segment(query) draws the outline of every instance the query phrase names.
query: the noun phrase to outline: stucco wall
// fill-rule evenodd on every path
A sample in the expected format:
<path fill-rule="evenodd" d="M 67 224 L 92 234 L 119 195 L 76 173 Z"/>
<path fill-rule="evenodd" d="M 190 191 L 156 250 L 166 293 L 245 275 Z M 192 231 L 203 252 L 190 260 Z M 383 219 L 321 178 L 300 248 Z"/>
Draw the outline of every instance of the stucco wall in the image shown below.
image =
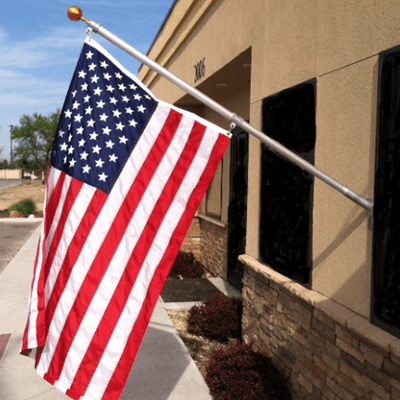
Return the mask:
<path fill-rule="evenodd" d="M 234 107 L 240 97 L 250 99 L 247 117 L 253 126 L 260 128 L 262 121 L 262 99 L 312 78 L 316 78 L 316 133 L 315 166 L 364 197 L 373 197 L 377 106 L 378 98 L 378 61 L 380 52 L 400 44 L 400 4 L 393 0 L 366 0 L 362 2 L 349 2 L 345 0 L 247 1 L 245 10 L 240 0 L 179 0 L 149 54 L 181 78 L 199 88 L 226 106 Z M 366 211 L 315 178 L 312 242 L 313 263 L 312 276 L 312 289 L 366 318 L 370 316 L 372 233 L 372 219 L 366 216 Z M 260 142 L 250 137 L 246 254 L 258 260 L 260 193 Z M 221 88 L 216 86 L 218 74 L 247 49 L 251 49 L 251 78 L 247 90 L 242 86 L 225 96 L 221 95 Z M 156 95 L 172 103 L 192 103 L 182 91 L 144 67 L 139 75 Z M 206 75 L 197 82 L 193 83 L 194 65 L 205 57 Z M 226 127 L 229 125 L 207 109 L 202 109 L 207 118 Z M 228 177 L 224 174 L 222 198 L 229 190 L 227 183 Z"/>
<path fill-rule="evenodd" d="M 22 169 L 15 169 L 13 170 L 0 170 L 0 179 L 22 179 Z"/>

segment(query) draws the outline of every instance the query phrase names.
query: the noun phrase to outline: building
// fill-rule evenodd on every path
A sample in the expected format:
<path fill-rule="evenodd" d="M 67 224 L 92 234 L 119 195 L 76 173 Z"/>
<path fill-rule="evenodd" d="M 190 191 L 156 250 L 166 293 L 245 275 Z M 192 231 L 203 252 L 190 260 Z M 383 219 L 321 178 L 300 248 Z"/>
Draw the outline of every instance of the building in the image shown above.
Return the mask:
<path fill-rule="evenodd" d="M 166 68 L 360 195 L 375 201 L 373 218 L 364 209 L 322 182 L 277 156 L 262 145 L 259 140 L 236 128 L 229 148 L 198 211 L 196 223 L 200 226 L 200 259 L 213 274 L 224 277 L 242 291 L 244 300 L 243 329 L 245 340 L 273 356 L 276 365 L 286 370 L 296 399 L 400 399 L 400 247 L 398 206 L 400 198 L 399 126 L 400 48 L 400 3 L 393 1 L 323 1 L 231 0 L 178 0 L 173 3 L 147 55 Z M 198 114 L 228 130 L 229 122 L 147 67 L 142 65 L 138 75 L 157 97 Z"/>

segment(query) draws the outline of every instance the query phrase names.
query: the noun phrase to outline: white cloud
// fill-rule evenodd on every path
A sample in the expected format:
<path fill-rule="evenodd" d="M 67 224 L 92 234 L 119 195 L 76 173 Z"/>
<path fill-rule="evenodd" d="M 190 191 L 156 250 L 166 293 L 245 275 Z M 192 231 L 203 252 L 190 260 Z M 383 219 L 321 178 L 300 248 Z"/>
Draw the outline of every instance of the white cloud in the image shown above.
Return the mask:
<path fill-rule="evenodd" d="M 11 37 L 5 30 L 0 28 L 0 46 L 2 53 L 0 60 L 0 104 L 3 111 L 7 107 L 11 107 L 16 113 L 21 114 L 36 109 L 39 113 L 43 108 L 56 109 L 56 105 L 61 106 L 69 84 L 67 81 L 70 77 L 69 73 L 76 63 L 78 54 L 77 50 L 82 46 L 85 33 L 78 29 L 72 28 L 56 28 L 47 35 L 40 36 L 18 41 Z M 69 76 L 66 76 L 67 71 Z"/>
<path fill-rule="evenodd" d="M 0 93 L 5 91 L 23 87 L 25 90 L 31 87 L 38 88 L 43 87 L 46 85 L 59 85 L 63 87 L 65 92 L 65 87 L 68 86 L 66 82 L 53 81 L 35 76 L 31 74 L 14 70 L 6 69 L 0 69 L 0 80 L 1 84 Z"/>
<path fill-rule="evenodd" d="M 53 65 L 68 63 L 74 59 L 76 60 L 76 48 L 81 46 L 85 35 L 80 28 L 57 28 L 47 36 L 44 36 L 24 41 L 14 41 L 0 26 L 0 46 L 2 50 L 2 56 L 0 60 L 0 67 L 27 68 L 40 68 Z M 75 57 L 68 56 L 68 50 L 74 50 Z"/>
<path fill-rule="evenodd" d="M 13 93 L 15 94 L 10 94 L 0 95 L 0 105 L 5 106 L 3 105 L 12 106 L 18 106 L 22 107 L 26 105 L 33 106 L 42 106 L 48 104 L 46 100 L 38 98 L 35 98 L 31 96 L 26 96 L 21 94 Z"/>

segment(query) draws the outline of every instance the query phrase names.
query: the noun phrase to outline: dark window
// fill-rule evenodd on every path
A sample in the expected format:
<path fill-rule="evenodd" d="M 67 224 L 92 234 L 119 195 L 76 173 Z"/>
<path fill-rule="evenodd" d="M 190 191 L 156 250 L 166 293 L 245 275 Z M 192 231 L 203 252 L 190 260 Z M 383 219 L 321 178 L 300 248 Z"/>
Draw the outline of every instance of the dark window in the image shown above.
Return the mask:
<path fill-rule="evenodd" d="M 238 261 L 238 256 L 245 253 L 246 236 L 247 216 L 246 212 L 247 208 L 248 168 L 248 141 L 249 143 L 248 133 L 237 127 L 232 131 L 231 148 L 231 163 L 230 186 L 229 221 L 228 246 L 228 282 L 238 290 L 241 291 L 243 286 L 242 282 L 244 270 L 243 265 Z"/>
<path fill-rule="evenodd" d="M 380 58 L 377 143 L 376 148 L 376 162 L 375 185 L 373 259 L 373 288 L 371 321 L 377 325 L 397 336 L 400 336 L 400 47 L 380 54 Z"/>
<path fill-rule="evenodd" d="M 310 283 L 310 274 L 312 259 L 312 219 L 313 197 L 313 176 L 286 160 L 275 154 L 262 145 L 261 202 L 260 229 L 260 254 L 261 260 L 279 272 L 303 284 Z M 263 103 L 263 130 L 266 134 L 311 163 L 314 164 L 315 130 L 315 79 L 281 92 L 265 99 Z"/>

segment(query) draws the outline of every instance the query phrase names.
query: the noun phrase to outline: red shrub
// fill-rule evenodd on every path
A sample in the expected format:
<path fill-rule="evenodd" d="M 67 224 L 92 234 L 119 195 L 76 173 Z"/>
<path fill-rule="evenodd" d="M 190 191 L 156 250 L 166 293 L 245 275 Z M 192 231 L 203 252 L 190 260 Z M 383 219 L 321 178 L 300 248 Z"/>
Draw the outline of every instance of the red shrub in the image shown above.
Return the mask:
<path fill-rule="evenodd" d="M 173 279 L 192 279 L 201 278 L 204 274 L 204 266 L 200 262 L 196 260 L 192 252 L 185 252 L 179 251 L 179 252 L 173 264 L 169 273 L 168 278 Z"/>
<path fill-rule="evenodd" d="M 225 350 L 221 349 L 213 352 L 212 358 L 206 370 L 206 381 L 209 387 L 214 400 L 291 400 L 291 395 L 286 385 L 286 379 L 283 374 L 274 367 L 269 357 L 258 352 L 253 351 L 251 345 L 241 344 L 238 340 Z"/>
<path fill-rule="evenodd" d="M 199 306 L 194 306 L 189 310 L 188 325 L 188 332 L 199 336 L 203 336 L 213 340 L 224 342 L 231 338 L 237 338 L 241 336 L 241 316 L 242 304 L 241 299 L 233 298 L 225 296 L 221 292 L 217 292 L 214 297 L 205 301 Z"/>

